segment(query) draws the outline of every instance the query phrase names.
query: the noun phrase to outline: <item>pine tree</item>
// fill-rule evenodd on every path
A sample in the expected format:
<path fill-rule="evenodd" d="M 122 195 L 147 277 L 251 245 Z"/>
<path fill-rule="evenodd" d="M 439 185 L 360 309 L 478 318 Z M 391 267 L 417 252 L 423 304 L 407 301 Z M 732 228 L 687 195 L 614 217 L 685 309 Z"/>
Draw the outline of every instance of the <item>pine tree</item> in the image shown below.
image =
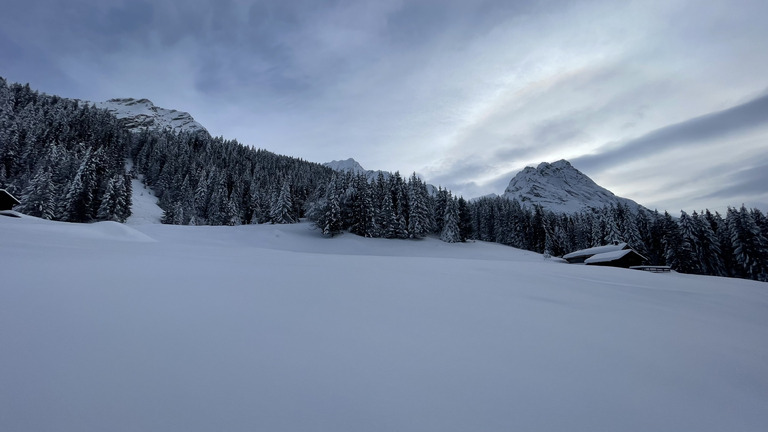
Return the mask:
<path fill-rule="evenodd" d="M 692 273 L 695 269 L 692 252 L 688 243 L 683 238 L 678 223 L 665 211 L 663 221 L 663 235 L 664 255 L 667 265 L 680 272 L 687 273 Z"/>
<path fill-rule="evenodd" d="M 297 221 L 293 214 L 293 203 L 288 180 L 284 181 L 279 193 L 270 211 L 271 222 L 277 224 L 287 224 L 296 223 Z"/>
<path fill-rule="evenodd" d="M 751 279 L 764 281 L 768 280 L 768 243 L 748 210 L 743 205 L 739 211 L 729 207 L 726 219 L 730 233 L 732 243 L 734 248 L 733 252 L 736 265 L 737 276 Z"/>
<path fill-rule="evenodd" d="M 603 239 L 606 244 L 618 244 L 622 242 L 622 238 L 617 221 L 615 215 L 617 211 L 615 207 L 604 207 L 602 213 L 605 223 L 606 230 L 605 235 Z"/>
<path fill-rule="evenodd" d="M 377 219 L 377 225 L 380 231 L 380 236 L 387 238 L 397 238 L 397 228 L 398 222 L 394 212 L 391 194 L 387 193 L 384 196 Z"/>
<path fill-rule="evenodd" d="M 705 214 L 701 216 L 694 212 L 692 217 L 697 227 L 696 231 L 698 236 L 699 252 L 699 265 L 705 274 L 720 276 L 725 276 L 726 274 L 722 261 L 720 242 L 709 221 L 712 216 L 707 209 Z"/>
<path fill-rule="evenodd" d="M 592 221 L 591 234 L 592 232 L 591 241 L 591 246 L 594 247 L 605 245 L 603 242 L 605 237 L 604 231 L 604 226 L 605 224 L 603 218 L 598 214 L 592 216 Z"/>
<path fill-rule="evenodd" d="M 334 176 L 326 189 L 325 204 L 323 207 L 323 213 L 318 221 L 317 226 L 322 230 L 322 234 L 328 236 L 332 237 L 342 231 L 342 219 L 340 203 L 337 185 L 337 177 Z"/>
<path fill-rule="evenodd" d="M 701 265 L 701 257 L 700 246 L 698 242 L 699 235 L 698 232 L 698 226 L 690 215 L 681 210 L 681 216 L 679 220 L 680 233 L 682 241 L 685 244 L 681 247 L 690 251 L 691 259 L 690 273 L 703 273 L 703 269 Z"/>
<path fill-rule="evenodd" d="M 463 197 L 459 197 L 458 202 L 458 211 L 459 219 L 458 221 L 460 237 L 460 241 L 463 242 L 467 241 L 468 239 L 472 237 L 472 229 L 471 214 L 468 203 Z"/>
<path fill-rule="evenodd" d="M 50 220 L 55 218 L 56 212 L 54 200 L 55 189 L 52 181 L 51 172 L 47 169 L 40 171 L 25 190 L 22 196 L 22 205 L 18 208 L 19 212 L 24 213 L 28 215 Z"/>
<path fill-rule="evenodd" d="M 93 177 L 91 162 L 91 151 L 88 149 L 78 170 L 74 178 L 67 191 L 64 201 L 64 208 L 63 210 L 64 220 L 72 222 L 82 222 L 91 220 L 90 210 L 93 199 Z"/>
<path fill-rule="evenodd" d="M 364 174 L 360 174 L 354 177 L 354 189 L 351 208 L 351 218 L 349 226 L 350 232 L 363 237 L 374 237 L 374 208 L 371 199 L 370 187 Z"/>
<path fill-rule="evenodd" d="M 429 230 L 429 222 L 427 202 L 427 191 L 420 179 L 413 173 L 410 178 L 408 184 L 408 189 L 410 208 L 410 214 L 408 230 L 410 237 L 417 239 L 425 237 Z"/>
<path fill-rule="evenodd" d="M 124 222 L 131 216 L 132 210 L 132 183 L 131 179 L 128 175 L 122 174 L 124 175 L 118 175 L 115 186 L 115 189 L 118 194 L 115 210 L 115 216 L 119 222 Z"/>
<path fill-rule="evenodd" d="M 627 208 L 623 215 L 624 219 L 623 226 L 623 237 L 630 247 L 645 257 L 647 253 L 646 247 L 641 235 L 639 227 L 640 223 L 637 221 L 640 217 L 639 212 L 638 214 L 634 214 L 630 211 Z"/>
<path fill-rule="evenodd" d="M 460 232 L 458 224 L 459 217 L 457 200 L 448 195 L 443 220 L 443 229 L 439 238 L 444 242 L 453 243 L 461 241 Z"/>
<path fill-rule="evenodd" d="M 116 191 L 116 181 L 114 177 L 108 181 L 104 194 L 102 195 L 102 199 L 97 214 L 97 218 L 101 220 L 113 220 L 117 219 L 116 214 L 118 198 L 122 191 Z"/>

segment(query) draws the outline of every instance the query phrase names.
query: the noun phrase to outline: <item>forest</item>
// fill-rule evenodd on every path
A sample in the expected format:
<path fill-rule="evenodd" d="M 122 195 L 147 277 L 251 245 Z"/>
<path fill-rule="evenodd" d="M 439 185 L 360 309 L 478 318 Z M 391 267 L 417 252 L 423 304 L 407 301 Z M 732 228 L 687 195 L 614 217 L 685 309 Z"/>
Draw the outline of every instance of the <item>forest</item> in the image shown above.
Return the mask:
<path fill-rule="evenodd" d="M 129 131 L 110 113 L 73 100 L 42 94 L 25 85 L 10 84 L 0 77 L 0 187 L 20 198 L 19 212 L 46 219 L 73 222 L 108 220 L 123 222 L 131 215 L 131 179 L 139 178 L 155 191 L 164 212 L 163 223 L 187 225 L 235 225 L 265 223 L 295 223 L 306 217 L 328 238 L 346 231 L 360 236 L 399 239 L 418 239 L 433 235 L 447 242 L 488 241 L 554 256 L 589 247 L 623 241 L 648 259 L 649 264 L 668 265 L 679 272 L 745 278 L 768 282 L 768 219 L 759 209 L 729 208 L 724 215 L 704 209 L 674 217 L 666 212 L 633 210 L 621 205 L 572 214 L 560 214 L 497 196 L 468 200 L 453 195 L 448 189 L 430 187 L 414 174 L 405 179 L 398 173 L 371 177 L 335 171 L 322 165 L 252 147 L 201 132 L 189 133 L 146 129 L 138 133 Z"/>

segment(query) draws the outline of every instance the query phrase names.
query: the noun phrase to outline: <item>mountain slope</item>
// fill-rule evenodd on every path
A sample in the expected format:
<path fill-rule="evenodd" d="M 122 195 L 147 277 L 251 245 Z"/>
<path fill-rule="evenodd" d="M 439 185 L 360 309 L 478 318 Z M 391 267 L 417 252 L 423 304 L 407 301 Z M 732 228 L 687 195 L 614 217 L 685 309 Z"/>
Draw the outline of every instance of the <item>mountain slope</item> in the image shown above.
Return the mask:
<path fill-rule="evenodd" d="M 100 108 L 105 109 L 124 121 L 127 128 L 133 131 L 137 131 L 145 128 L 154 129 L 170 129 L 176 132 L 208 132 L 205 128 L 195 120 L 189 113 L 172 109 L 163 108 L 156 106 L 148 99 L 118 98 L 102 102 L 86 102 Z"/>
<path fill-rule="evenodd" d="M 618 197 L 608 190 L 598 185 L 587 176 L 575 168 L 566 159 L 551 163 L 542 162 L 537 168 L 527 167 L 516 175 L 510 182 L 502 197 L 510 199 L 516 199 L 524 205 L 539 205 L 548 210 L 560 213 L 573 213 L 590 209 L 599 209 L 607 205 L 616 205 L 620 203 L 628 205 L 632 211 L 637 211 L 641 206 L 635 202 L 626 198 Z"/>

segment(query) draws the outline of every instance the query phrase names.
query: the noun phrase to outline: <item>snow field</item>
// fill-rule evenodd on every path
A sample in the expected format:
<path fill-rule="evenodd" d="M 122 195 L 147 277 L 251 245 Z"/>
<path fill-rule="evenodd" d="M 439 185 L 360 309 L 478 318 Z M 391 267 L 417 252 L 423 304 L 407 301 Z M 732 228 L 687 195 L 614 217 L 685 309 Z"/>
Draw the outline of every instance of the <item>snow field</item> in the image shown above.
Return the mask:
<path fill-rule="evenodd" d="M 349 234 L 326 240 L 306 224 L 215 227 L 63 223 L 0 217 L 0 425 L 0 430 L 57 431 L 253 431 L 452 431 L 565 430 L 680 431 L 765 430 L 768 420 L 768 296 L 767 284 L 750 281 L 559 264 L 532 253 L 483 242 L 450 245 L 434 239 L 415 241 L 364 239 Z"/>

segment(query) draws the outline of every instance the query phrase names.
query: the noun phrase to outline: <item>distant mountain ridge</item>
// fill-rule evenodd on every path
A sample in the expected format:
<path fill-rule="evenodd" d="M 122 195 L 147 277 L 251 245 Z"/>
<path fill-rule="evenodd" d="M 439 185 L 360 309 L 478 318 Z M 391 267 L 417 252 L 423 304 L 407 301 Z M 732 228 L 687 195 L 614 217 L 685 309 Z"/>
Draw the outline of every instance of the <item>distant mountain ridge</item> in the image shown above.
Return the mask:
<path fill-rule="evenodd" d="M 502 196 L 509 199 L 517 199 L 524 206 L 539 205 L 548 210 L 559 213 L 574 213 L 591 209 L 598 209 L 620 203 L 625 204 L 634 212 L 643 207 L 634 201 L 617 196 L 607 189 L 600 186 L 565 160 L 561 160 L 551 163 L 543 162 L 536 167 L 527 167 L 512 178 Z M 127 128 L 135 132 L 146 128 L 159 130 L 170 129 L 176 132 L 209 132 L 187 112 L 155 106 L 149 99 L 117 98 L 101 102 L 85 102 L 107 110 L 118 118 L 124 121 Z M 388 171 L 364 169 L 353 157 L 345 160 L 335 160 L 322 164 L 336 171 L 363 174 L 370 180 L 376 179 L 380 173 L 387 179 L 393 175 Z M 427 185 L 431 195 L 438 190 L 432 185 Z"/>
<path fill-rule="evenodd" d="M 334 161 L 324 163 L 323 165 L 339 172 L 350 172 L 354 174 L 364 174 L 369 181 L 376 179 L 381 172 L 384 179 L 388 179 L 393 175 L 391 172 L 380 170 L 367 170 L 360 165 L 354 158 L 349 158 L 345 160 L 332 160 Z M 438 188 L 431 184 L 426 184 L 427 191 L 432 197 L 438 192 Z"/>
<path fill-rule="evenodd" d="M 355 174 L 367 174 L 369 170 L 365 170 L 354 158 L 350 158 L 345 160 L 333 160 L 333 161 L 324 163 L 323 165 L 332 169 L 336 171 L 346 171 L 351 172 Z"/>
<path fill-rule="evenodd" d="M 574 167 L 566 160 L 561 160 L 551 163 L 542 162 L 536 168 L 527 167 L 512 178 L 502 197 L 510 199 L 516 199 L 524 205 L 539 205 L 548 210 L 559 213 L 574 213 L 591 209 L 597 209 L 621 203 L 628 205 L 634 213 L 643 207 L 634 201 L 617 196 L 610 191 L 598 185 L 594 181 Z"/>
<path fill-rule="evenodd" d="M 149 99 L 117 98 L 102 102 L 82 101 L 94 105 L 98 108 L 105 109 L 120 119 L 124 121 L 127 128 L 135 132 L 146 128 L 159 130 L 170 129 L 176 132 L 203 132 L 208 133 L 206 129 L 192 117 L 189 113 L 172 109 L 168 109 L 156 106 Z"/>
<path fill-rule="evenodd" d="M 353 158 L 349 158 L 345 160 L 334 160 L 330 162 L 323 163 L 323 165 L 339 172 L 351 172 L 354 174 L 365 174 L 369 180 L 375 179 L 380 173 L 387 179 L 392 176 L 392 173 L 380 170 L 368 170 L 364 168 Z"/>

